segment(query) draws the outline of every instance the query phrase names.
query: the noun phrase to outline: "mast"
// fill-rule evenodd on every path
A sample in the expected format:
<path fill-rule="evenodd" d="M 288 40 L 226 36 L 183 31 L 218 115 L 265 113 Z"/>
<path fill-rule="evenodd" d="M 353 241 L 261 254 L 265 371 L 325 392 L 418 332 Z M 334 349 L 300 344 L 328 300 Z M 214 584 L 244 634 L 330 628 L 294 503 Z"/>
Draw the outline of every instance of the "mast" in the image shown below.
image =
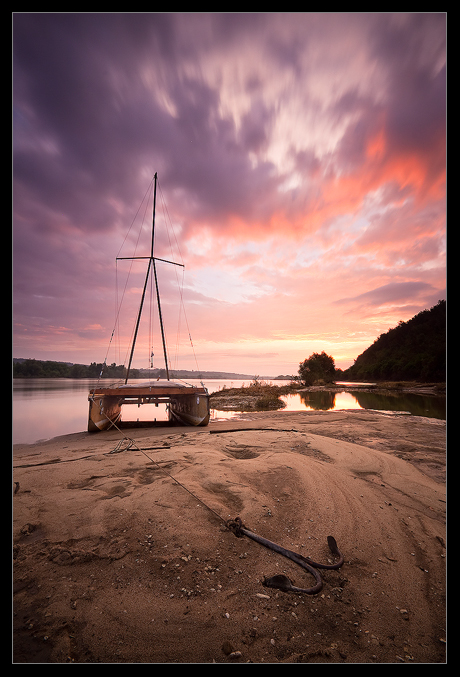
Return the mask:
<path fill-rule="evenodd" d="M 156 208 L 157 172 L 155 172 L 154 179 L 154 192 L 152 222 L 151 249 L 149 257 L 117 257 L 117 260 L 123 260 L 148 259 L 148 265 L 142 295 L 136 322 L 132 345 L 125 380 L 125 385 L 128 381 L 139 327 L 150 271 L 153 269 L 160 324 L 167 379 L 169 382 L 169 372 L 165 336 L 161 308 L 155 261 L 159 260 L 174 265 L 185 267 L 181 264 L 154 257 L 155 218 Z"/>

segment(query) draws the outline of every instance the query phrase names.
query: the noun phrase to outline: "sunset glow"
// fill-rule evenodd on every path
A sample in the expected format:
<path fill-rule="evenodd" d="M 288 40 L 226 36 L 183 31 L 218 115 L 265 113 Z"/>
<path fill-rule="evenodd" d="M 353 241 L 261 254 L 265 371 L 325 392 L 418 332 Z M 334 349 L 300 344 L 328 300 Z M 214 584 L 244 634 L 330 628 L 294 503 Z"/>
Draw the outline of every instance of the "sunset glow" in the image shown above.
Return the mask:
<path fill-rule="evenodd" d="M 243 14 L 23 14 L 13 14 L 14 326 L 13 356 L 81 363 L 124 362 L 143 285 L 145 262 L 136 262 L 126 283 L 130 263 L 115 258 L 149 250 L 151 204 L 134 219 L 155 172 L 159 172 L 156 233 L 156 256 L 185 264 L 185 269 L 158 262 L 157 266 L 171 365 L 176 368 L 226 371 L 272 376 L 297 373 L 299 363 L 313 352 L 324 350 L 335 358 L 336 366 L 346 368 L 383 332 L 445 298 L 446 212 L 446 18 L 445 14 L 267 13 Z M 133 366 L 147 368 L 153 347 L 155 367 L 163 367 L 156 310 L 147 310 Z M 117 323 L 117 303 L 123 298 L 122 312 Z"/>

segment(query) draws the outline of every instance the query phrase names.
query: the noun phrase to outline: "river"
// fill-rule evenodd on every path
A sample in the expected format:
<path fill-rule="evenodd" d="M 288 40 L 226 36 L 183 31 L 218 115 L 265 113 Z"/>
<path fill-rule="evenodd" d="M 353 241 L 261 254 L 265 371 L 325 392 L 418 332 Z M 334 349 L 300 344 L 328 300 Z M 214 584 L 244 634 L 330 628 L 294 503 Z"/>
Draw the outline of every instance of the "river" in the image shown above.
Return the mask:
<path fill-rule="evenodd" d="M 86 431 L 89 407 L 87 397 L 90 388 L 98 384 L 97 379 L 13 379 L 13 398 L 12 435 L 14 444 L 27 444 L 61 435 Z M 343 392 L 321 391 L 282 396 L 287 405 L 283 411 L 327 410 L 332 411 L 347 409 L 372 409 L 409 412 L 414 415 L 445 419 L 446 398 L 406 393 L 396 394 L 344 390 Z M 167 420 L 167 415 L 164 405 L 156 407 L 131 405 L 123 407 L 123 420 Z M 226 388 L 248 385 L 250 381 L 210 380 L 203 382 L 210 393 Z M 238 412 L 211 411 L 212 421 L 238 417 Z M 112 379 L 101 379 L 99 385 L 113 383 Z M 288 381 L 273 381 L 277 386 L 289 383 Z M 191 381 L 193 385 L 200 381 Z"/>

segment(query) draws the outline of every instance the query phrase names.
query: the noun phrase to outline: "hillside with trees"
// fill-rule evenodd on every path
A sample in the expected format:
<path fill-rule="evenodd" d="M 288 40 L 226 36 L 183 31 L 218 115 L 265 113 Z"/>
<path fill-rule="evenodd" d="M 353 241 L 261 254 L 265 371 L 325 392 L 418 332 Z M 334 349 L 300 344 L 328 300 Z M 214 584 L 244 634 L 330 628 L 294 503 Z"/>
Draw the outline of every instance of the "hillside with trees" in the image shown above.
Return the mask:
<path fill-rule="evenodd" d="M 379 336 L 372 345 L 359 355 L 352 366 L 343 372 L 343 378 L 353 380 L 412 380 L 422 382 L 444 382 L 446 378 L 446 300 L 441 300 L 430 309 L 422 311 L 406 322 L 400 321 L 396 327 Z"/>

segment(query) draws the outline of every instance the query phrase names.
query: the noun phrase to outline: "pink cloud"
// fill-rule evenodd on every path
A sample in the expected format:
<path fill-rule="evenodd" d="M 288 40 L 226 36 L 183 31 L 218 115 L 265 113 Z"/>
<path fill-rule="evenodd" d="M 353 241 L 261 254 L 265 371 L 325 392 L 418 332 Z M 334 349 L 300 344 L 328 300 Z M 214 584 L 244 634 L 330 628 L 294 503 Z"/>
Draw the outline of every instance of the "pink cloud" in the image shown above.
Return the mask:
<path fill-rule="evenodd" d="M 15 356 L 27 357 L 24 351 L 70 361 L 101 360 L 115 319 L 115 258 L 155 170 L 160 176 L 156 246 L 158 255 L 177 260 L 163 226 L 172 219 L 186 268 L 184 295 L 197 342 L 215 347 L 216 368 L 230 354 L 249 362 L 249 355 L 280 355 L 279 371 L 288 371 L 296 352 L 324 343 L 351 359 L 393 321 L 406 318 L 438 300 L 445 287 L 445 36 L 444 14 L 202 14 L 22 14 L 14 16 L 14 268 Z M 165 320 L 174 333 L 177 325 L 177 272 L 163 265 L 160 271 Z M 141 265 L 128 285 L 123 305 L 128 326 L 135 315 L 143 274 Z M 124 256 L 133 254 L 139 230 L 132 228 L 124 245 Z M 137 253 L 149 248 L 149 213 L 147 209 L 143 234 Z M 120 295 L 127 268 L 117 268 Z M 130 329 L 123 326 L 121 344 L 129 341 Z"/>

